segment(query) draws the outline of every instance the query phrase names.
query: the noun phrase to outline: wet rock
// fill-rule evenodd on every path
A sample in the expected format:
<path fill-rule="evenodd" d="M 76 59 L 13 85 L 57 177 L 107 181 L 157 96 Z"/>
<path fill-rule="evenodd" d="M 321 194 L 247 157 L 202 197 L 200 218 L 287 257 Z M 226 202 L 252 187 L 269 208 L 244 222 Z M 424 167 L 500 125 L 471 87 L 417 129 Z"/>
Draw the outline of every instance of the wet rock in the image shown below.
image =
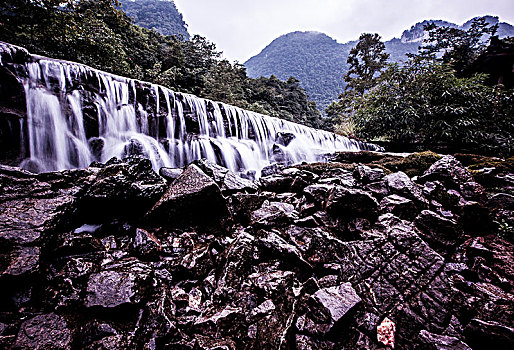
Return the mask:
<path fill-rule="evenodd" d="M 445 185 L 445 187 L 452 189 L 460 190 L 460 187 L 469 182 L 474 182 L 473 178 L 469 171 L 453 156 L 447 155 L 442 158 L 433 164 L 418 180 L 422 183 L 429 181 L 439 181 Z"/>
<path fill-rule="evenodd" d="M 40 247 L 18 247 L 11 252 L 6 258 L 7 262 L 7 266 L 4 270 L 0 268 L 0 276 L 20 276 L 26 274 L 30 274 L 37 273 L 39 269 L 40 257 Z"/>
<path fill-rule="evenodd" d="M 270 227 L 268 226 L 280 227 L 288 225 L 294 222 L 298 217 L 293 205 L 287 203 L 277 202 L 265 202 L 261 208 L 251 213 L 251 217 L 250 218 L 252 225 L 256 225 L 262 227 Z"/>
<path fill-rule="evenodd" d="M 472 319 L 470 323 L 465 327 L 464 332 L 467 345 L 468 344 L 474 349 L 491 349 L 506 350 L 511 348 L 514 343 L 514 328 L 501 324 L 497 322 L 485 321 L 478 319 Z"/>
<path fill-rule="evenodd" d="M 307 313 L 299 317 L 296 323 L 297 328 L 301 331 L 306 331 L 312 334 L 321 335 L 329 333 L 337 323 L 357 305 L 361 302 L 361 298 L 356 293 L 350 283 L 345 283 L 335 287 L 325 288 L 319 290 L 313 294 L 307 308 Z"/>
<path fill-rule="evenodd" d="M 277 143 L 283 146 L 288 146 L 296 137 L 293 133 L 285 132 L 278 132 L 277 135 L 276 139 L 276 143 Z"/>
<path fill-rule="evenodd" d="M 129 217 L 140 216 L 146 212 L 164 193 L 167 185 L 164 179 L 156 174 L 152 168 L 151 162 L 147 159 L 135 157 L 127 158 L 122 162 L 114 161 L 111 164 L 107 163 L 105 167 L 100 170 L 95 180 L 82 197 L 80 203 L 80 216 L 90 218 L 94 218 L 99 222 L 107 220 L 113 217 Z"/>
<path fill-rule="evenodd" d="M 462 234 L 462 232 L 456 221 L 451 219 L 448 219 L 434 212 L 427 210 L 423 210 L 415 220 L 415 224 L 420 230 L 424 238 L 437 249 L 452 251 L 454 250 Z"/>
<path fill-rule="evenodd" d="M 159 175 L 163 177 L 165 179 L 170 183 L 174 181 L 176 179 L 182 174 L 184 170 L 180 168 L 171 168 L 161 167 L 159 171 Z"/>
<path fill-rule="evenodd" d="M 84 304 L 88 307 L 100 306 L 106 308 L 112 308 L 126 304 L 136 304 L 141 301 L 146 282 L 144 281 L 148 276 L 147 267 L 134 265 L 128 272 L 120 271 L 108 270 L 93 274 L 89 278 L 87 285 L 87 296 Z"/>
<path fill-rule="evenodd" d="M 147 214 L 147 218 L 154 223 L 164 223 L 173 226 L 179 226 L 191 224 L 211 224 L 215 221 L 226 219 L 229 215 L 229 209 L 218 185 L 195 165 L 190 165 L 179 178 L 177 178 L 162 197 Z M 198 215 L 202 217 L 202 220 L 197 220 Z"/>
<path fill-rule="evenodd" d="M 505 193 L 497 193 L 490 198 L 487 203 L 487 207 L 493 209 L 514 210 L 514 195 L 512 195 Z"/>
<path fill-rule="evenodd" d="M 250 220 L 251 213 L 259 209 L 262 205 L 265 200 L 265 197 L 257 194 L 248 194 L 238 193 L 229 197 L 229 201 L 231 209 L 235 221 L 243 222 L 241 223 L 245 224 L 249 224 Z"/>
<path fill-rule="evenodd" d="M 271 175 L 269 176 L 261 177 L 259 180 L 261 188 L 266 191 L 275 192 L 289 192 L 294 181 L 293 177 L 277 175 Z"/>
<path fill-rule="evenodd" d="M 381 213 L 391 213 L 403 219 L 409 220 L 413 220 L 417 216 L 418 212 L 416 207 L 413 201 L 397 195 L 392 195 L 386 197 L 380 202 L 379 209 Z"/>
<path fill-rule="evenodd" d="M 72 339 L 71 332 L 65 319 L 53 313 L 37 316 L 26 321 L 22 324 L 16 338 L 15 347 L 23 349 L 71 349 Z"/>
<path fill-rule="evenodd" d="M 374 182 L 375 182 L 382 180 L 385 176 L 385 172 L 381 169 L 375 168 L 371 168 L 367 166 L 363 165 L 359 165 L 354 169 L 353 174 L 354 177 L 363 184 L 368 184 Z"/>
<path fill-rule="evenodd" d="M 142 229 L 136 229 L 136 235 L 132 243 L 133 249 L 135 250 L 139 257 L 144 258 L 150 258 L 150 259 L 158 257 L 158 256 L 162 250 L 162 245 L 158 239 L 152 234 Z"/>
<path fill-rule="evenodd" d="M 338 186 L 333 189 L 330 193 L 327 200 L 326 207 L 326 211 L 337 217 L 362 217 L 374 219 L 377 215 L 376 214 L 378 206 L 378 201 L 368 193 L 357 189 L 350 189 Z"/>
<path fill-rule="evenodd" d="M 425 330 L 422 330 L 419 335 L 423 348 L 429 350 L 471 350 L 471 348 L 460 340 L 454 337 L 447 336 L 434 334 L 429 332 Z"/>
<path fill-rule="evenodd" d="M 397 172 L 386 176 L 385 180 L 390 191 L 395 194 L 405 197 L 414 201 L 418 207 L 422 208 L 422 207 L 426 206 L 427 202 L 423 196 L 423 192 L 421 187 L 412 181 L 405 173 L 401 172 Z"/>

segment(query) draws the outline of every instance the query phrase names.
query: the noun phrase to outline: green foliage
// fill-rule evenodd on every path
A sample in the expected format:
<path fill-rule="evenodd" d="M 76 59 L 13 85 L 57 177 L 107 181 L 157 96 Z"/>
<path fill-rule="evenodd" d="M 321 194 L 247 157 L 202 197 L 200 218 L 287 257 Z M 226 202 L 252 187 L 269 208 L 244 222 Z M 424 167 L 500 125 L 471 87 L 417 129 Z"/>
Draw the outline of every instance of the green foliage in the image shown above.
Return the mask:
<path fill-rule="evenodd" d="M 514 91 L 505 91 L 498 87 L 492 88 L 484 85 L 485 76 L 479 74 L 469 78 L 457 78 L 452 68 L 447 64 L 415 58 L 404 65 L 393 64 L 383 73 L 377 86 L 362 97 L 357 98 L 354 103 L 358 106 L 351 118 L 357 124 L 358 136 L 371 139 L 380 137 L 395 142 L 411 142 L 427 144 L 449 144 L 460 147 L 470 147 L 486 152 L 512 153 L 514 146 Z"/>
<path fill-rule="evenodd" d="M 334 131 L 348 137 L 355 137 L 356 124 L 348 116 L 352 115 L 357 107 L 355 103 L 364 93 L 377 84 L 378 75 L 385 66 L 389 56 L 385 51 L 385 45 L 381 42 L 381 38 L 377 33 L 373 34 L 365 33 L 360 36 L 359 41 L 350 51 L 347 61 L 349 68 L 347 72 L 344 76 L 344 80 L 347 84 L 343 94 L 339 95 L 339 100 L 330 104 L 326 111 L 331 121 L 336 125 Z M 340 123 L 336 122 L 340 117 Z"/>
<path fill-rule="evenodd" d="M 133 24 L 132 20 L 120 8 L 120 2 L 115 0 L 41 0 L 37 1 L 21 0 L 5 0 L 0 6 L 0 39 L 26 48 L 31 52 L 57 58 L 80 62 L 105 71 L 133 78 L 157 83 L 172 89 L 231 104 L 266 114 L 317 127 L 322 126 L 322 119 L 313 102 L 308 101 L 306 94 L 295 78 L 284 82 L 276 78 L 248 79 L 244 66 L 233 64 L 223 59 L 213 43 L 200 36 L 195 36 L 190 40 L 184 41 L 174 36 L 164 36 L 153 30 L 146 29 Z"/>
<path fill-rule="evenodd" d="M 345 91 L 353 91 L 356 95 L 361 95 L 372 87 L 376 85 L 377 77 L 378 73 L 385 67 L 389 54 L 385 53 L 385 45 L 381 41 L 381 37 L 377 34 L 364 33 L 360 36 L 359 41 L 356 46 L 351 49 L 347 61 L 349 65 L 349 69 L 344 76 L 346 84 Z"/>
<path fill-rule="evenodd" d="M 432 22 L 427 24 L 423 29 L 430 35 L 419 51 L 419 57 L 424 57 L 430 59 L 436 59 L 439 55 L 442 62 L 450 64 L 455 70 L 458 76 L 462 76 L 466 72 L 477 57 L 485 51 L 489 42 L 491 37 L 497 32 L 498 24 L 490 25 L 487 22 L 486 17 L 479 17 L 473 19 L 467 29 L 456 28 L 447 26 L 438 26 Z"/>

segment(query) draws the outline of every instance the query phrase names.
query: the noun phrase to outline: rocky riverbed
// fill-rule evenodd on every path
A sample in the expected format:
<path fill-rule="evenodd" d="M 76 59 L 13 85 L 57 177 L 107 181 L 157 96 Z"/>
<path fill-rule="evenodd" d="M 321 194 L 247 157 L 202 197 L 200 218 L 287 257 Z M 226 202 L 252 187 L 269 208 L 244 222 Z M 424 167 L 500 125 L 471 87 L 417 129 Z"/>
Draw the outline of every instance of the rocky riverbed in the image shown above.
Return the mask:
<path fill-rule="evenodd" d="M 15 168 L 0 165 L 0 347 L 19 349 L 484 349 L 512 349 L 514 344 L 514 229 L 514 170 L 511 162 L 463 155 L 444 156 L 428 153 L 402 157 L 365 152 L 336 154 L 330 163 L 267 167 L 255 183 L 207 161 L 197 161 L 182 169 L 162 169 L 157 175 L 148 160 L 136 157 L 93 164 L 85 169 L 35 175 Z"/>

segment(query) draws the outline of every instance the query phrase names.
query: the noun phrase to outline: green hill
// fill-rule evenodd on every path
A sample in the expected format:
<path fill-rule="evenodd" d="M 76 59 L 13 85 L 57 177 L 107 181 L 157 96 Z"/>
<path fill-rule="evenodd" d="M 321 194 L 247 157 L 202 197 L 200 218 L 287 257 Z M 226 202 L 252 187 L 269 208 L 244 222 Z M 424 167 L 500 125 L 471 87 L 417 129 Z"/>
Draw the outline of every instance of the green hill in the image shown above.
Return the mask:
<path fill-rule="evenodd" d="M 178 35 L 187 40 L 191 37 L 190 36 L 187 30 L 187 25 L 184 21 L 182 15 L 178 10 L 172 0 L 121 0 L 122 7 L 129 17 L 133 18 L 136 24 L 147 29 L 154 29 L 164 35 Z"/>

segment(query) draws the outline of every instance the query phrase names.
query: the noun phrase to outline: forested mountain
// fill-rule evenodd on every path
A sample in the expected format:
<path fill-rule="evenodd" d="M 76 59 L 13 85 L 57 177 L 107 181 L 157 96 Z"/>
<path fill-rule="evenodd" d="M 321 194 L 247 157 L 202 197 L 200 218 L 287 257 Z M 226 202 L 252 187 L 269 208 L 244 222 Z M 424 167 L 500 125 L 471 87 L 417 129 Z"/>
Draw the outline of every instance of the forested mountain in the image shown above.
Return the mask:
<path fill-rule="evenodd" d="M 123 10 L 126 12 L 129 17 L 133 18 L 136 24 L 145 28 L 158 30 L 157 31 L 164 35 L 178 35 L 187 40 L 191 37 L 190 36 L 187 30 L 187 25 L 184 21 L 182 15 L 178 10 L 172 0 L 121 0 Z"/>
<path fill-rule="evenodd" d="M 317 32 L 293 32 L 277 38 L 257 55 L 249 59 L 245 64 L 250 77 L 257 77 L 274 75 L 283 80 L 293 76 L 300 80 L 300 84 L 307 91 L 309 98 L 316 102 L 318 107 L 322 112 L 344 89 L 345 84 L 342 78 L 348 69 L 346 61 L 351 48 L 355 45 L 356 41 L 340 43 L 325 34 Z M 386 42 L 386 52 L 390 54 L 390 62 L 405 61 L 407 53 L 416 53 L 419 46 L 424 36 L 423 26 L 431 21 L 425 21 L 416 24 L 402 34 L 401 38 L 395 38 Z M 514 26 L 499 21 L 498 17 L 486 16 L 488 24 L 499 24 L 498 34 L 501 38 L 514 35 Z M 470 20 L 461 26 L 443 21 L 433 21 L 436 25 L 467 29 L 472 21 Z"/>

